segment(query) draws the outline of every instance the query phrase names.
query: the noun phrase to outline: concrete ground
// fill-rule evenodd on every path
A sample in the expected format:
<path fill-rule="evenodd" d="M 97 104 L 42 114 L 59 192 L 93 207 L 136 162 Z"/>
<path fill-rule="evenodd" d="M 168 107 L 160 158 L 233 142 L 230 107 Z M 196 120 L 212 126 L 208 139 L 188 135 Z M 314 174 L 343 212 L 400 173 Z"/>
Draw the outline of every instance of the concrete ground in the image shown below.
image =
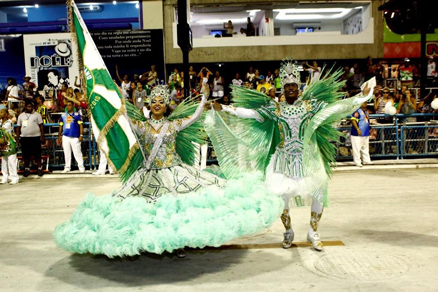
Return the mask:
<path fill-rule="evenodd" d="M 18 185 L 0 185 L 0 291 L 131 291 L 136 290 L 159 291 L 376 291 L 438 291 L 438 234 L 437 230 L 438 214 L 438 168 L 402 169 L 388 169 L 372 166 L 360 169 L 347 167 L 336 172 L 330 184 L 330 207 L 325 210 L 320 228 L 323 241 L 342 241 L 345 245 L 326 246 L 325 252 L 317 252 L 301 242 L 305 242 L 310 213 L 309 208 L 293 209 L 292 220 L 296 235 L 295 240 L 300 247 L 284 250 L 277 245 L 282 239 L 282 225 L 279 219 L 271 229 L 251 237 L 235 240 L 233 244 L 250 249 L 227 249 L 195 251 L 188 251 L 186 259 L 179 259 L 172 255 L 166 254 L 161 256 L 146 254 L 131 259 L 109 259 L 103 256 L 79 255 L 69 253 L 57 247 L 52 240 L 52 233 L 56 225 L 69 219 L 74 209 L 88 191 L 102 196 L 120 185 L 115 176 L 95 177 L 90 176 L 62 178 L 47 174 L 43 179 L 22 179 Z"/>

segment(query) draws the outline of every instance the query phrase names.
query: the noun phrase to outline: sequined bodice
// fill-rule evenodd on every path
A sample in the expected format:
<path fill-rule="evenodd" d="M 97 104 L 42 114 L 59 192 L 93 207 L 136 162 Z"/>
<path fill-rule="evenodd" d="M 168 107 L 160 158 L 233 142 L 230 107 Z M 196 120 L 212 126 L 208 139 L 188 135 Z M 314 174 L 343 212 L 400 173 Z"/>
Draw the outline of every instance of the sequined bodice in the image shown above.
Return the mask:
<path fill-rule="evenodd" d="M 303 138 L 307 123 L 314 114 L 324 106 L 324 103 L 313 101 L 303 101 L 299 100 L 291 105 L 285 102 L 279 103 L 272 103 L 256 111 L 264 118 L 274 119 L 278 124 L 281 142 L 277 145 L 276 154 L 273 162 L 275 172 L 282 173 L 291 178 L 299 178 L 303 176 L 303 172 L 302 168 L 304 144 Z"/>
<path fill-rule="evenodd" d="M 302 153 L 303 147 L 303 139 L 302 135 L 304 131 L 305 121 L 306 116 L 307 117 L 308 113 L 306 109 L 306 105 L 303 101 L 297 104 L 291 105 L 285 103 L 280 103 L 280 115 L 278 118 L 279 126 L 281 133 L 280 133 L 282 142 L 278 147 L 285 149 L 283 150 L 290 154 L 293 153 Z"/>
<path fill-rule="evenodd" d="M 164 136 L 161 144 L 156 155 L 151 164 L 151 169 L 157 169 L 166 168 L 180 164 L 181 160 L 176 151 L 175 144 L 176 146 L 176 137 L 177 133 L 172 123 L 170 123 L 168 130 Z M 142 138 L 144 142 L 144 147 L 145 155 L 148 157 L 151 153 L 155 143 L 160 134 L 151 132 L 152 128 L 147 121 L 144 124 L 145 130 Z"/>

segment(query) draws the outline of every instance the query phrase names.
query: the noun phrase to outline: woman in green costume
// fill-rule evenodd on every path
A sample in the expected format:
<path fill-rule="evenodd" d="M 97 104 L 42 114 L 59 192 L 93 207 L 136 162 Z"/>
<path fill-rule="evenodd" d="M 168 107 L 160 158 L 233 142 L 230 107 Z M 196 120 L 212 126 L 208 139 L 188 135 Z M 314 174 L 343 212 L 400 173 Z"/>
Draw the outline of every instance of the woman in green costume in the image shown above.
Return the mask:
<path fill-rule="evenodd" d="M 58 226 L 54 233 L 55 242 L 64 249 L 79 253 L 105 254 L 110 257 L 135 255 L 145 252 L 158 253 L 177 251 L 177 256 L 184 257 L 183 247 L 200 248 L 207 246 L 218 246 L 232 239 L 257 232 L 271 225 L 281 213 L 283 205 L 282 199 L 268 193 L 259 173 L 245 175 L 228 181 L 213 174 L 201 171 L 193 166 L 198 149 L 196 145 L 205 143 L 206 135 L 202 128 L 204 107 L 207 100 L 203 97 L 198 105 L 191 98 L 185 101 L 166 118 L 166 114 L 169 102 L 169 94 L 167 88 L 158 86 L 153 89 L 150 98 L 151 116 L 146 118 L 132 105 L 126 104 L 131 123 L 131 128 L 137 136 L 143 151 L 143 160 L 138 164 L 132 162 L 130 175 L 120 188 L 110 195 L 100 197 L 89 194 L 77 208 L 69 221 Z"/>

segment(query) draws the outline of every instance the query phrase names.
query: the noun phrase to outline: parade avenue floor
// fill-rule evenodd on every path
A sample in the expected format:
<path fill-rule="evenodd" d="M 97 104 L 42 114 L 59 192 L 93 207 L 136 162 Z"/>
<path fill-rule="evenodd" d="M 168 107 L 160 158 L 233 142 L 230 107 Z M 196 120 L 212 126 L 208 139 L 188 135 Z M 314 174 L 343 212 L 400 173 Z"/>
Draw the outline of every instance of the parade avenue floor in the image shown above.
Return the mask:
<path fill-rule="evenodd" d="M 157 255 L 145 254 L 132 258 L 112 259 L 102 256 L 80 255 L 69 253 L 57 247 L 52 239 L 52 233 L 56 225 L 68 220 L 75 208 L 88 191 L 102 196 L 121 184 L 116 176 L 95 177 L 90 174 L 81 177 L 59 178 L 54 179 L 47 175 L 41 179 L 31 177 L 21 180 L 18 185 L 0 185 L 0 291 L 138 291 L 282 291 L 438 291 L 438 177 L 437 168 L 401 169 L 349 169 L 335 172 L 329 187 L 329 207 L 325 209 L 320 226 L 321 238 L 327 242 L 324 252 L 313 251 L 305 242 L 310 214 L 309 207 L 292 210 L 292 221 L 295 232 L 295 247 L 284 251 L 281 246 L 283 228 L 280 219 L 271 228 L 253 236 L 236 240 L 218 249 L 188 250 L 185 260 L 170 254 Z"/>

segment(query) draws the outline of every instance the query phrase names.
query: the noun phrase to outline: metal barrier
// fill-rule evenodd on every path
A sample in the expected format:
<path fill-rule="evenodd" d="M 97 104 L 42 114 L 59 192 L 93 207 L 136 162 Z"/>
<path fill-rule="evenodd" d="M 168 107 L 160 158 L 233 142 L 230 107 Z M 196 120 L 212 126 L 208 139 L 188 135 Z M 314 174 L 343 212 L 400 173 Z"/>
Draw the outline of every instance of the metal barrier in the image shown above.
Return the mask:
<path fill-rule="evenodd" d="M 64 168 L 65 162 L 63 147 L 57 143 L 58 136 L 59 124 L 57 123 L 51 123 L 47 124 L 44 124 L 44 128 L 46 140 L 46 144 L 42 148 L 42 153 L 41 153 L 43 157 L 48 157 L 49 165 L 50 169 L 60 169 Z M 83 134 L 83 140 L 81 144 L 81 148 L 83 156 L 84 162 L 84 166 L 90 170 L 94 169 L 98 167 L 98 157 L 97 145 L 91 131 L 90 123 L 87 122 L 83 124 L 84 129 Z M 76 165 L 75 157 L 72 157 L 72 167 Z M 21 156 L 21 150 L 19 146 L 18 152 L 18 156 Z M 42 160 L 45 162 L 48 160 L 44 159 Z"/>
<path fill-rule="evenodd" d="M 371 124 L 370 142 L 370 157 L 377 158 L 399 159 L 416 157 L 438 157 L 438 114 L 413 114 L 408 116 L 404 115 L 394 115 L 392 123 L 386 124 Z M 47 142 L 46 147 L 42 147 L 42 155 L 48 157 L 49 165 L 50 169 L 62 169 L 64 166 L 64 154 L 62 146 L 57 144 L 58 131 L 59 127 L 58 123 L 44 124 Z M 92 134 L 90 123 L 86 122 L 84 128 L 82 147 L 82 151 L 84 159 L 84 166 L 90 170 L 97 169 L 99 162 L 99 151 L 93 135 Z M 351 160 L 352 158 L 351 144 L 349 138 L 351 126 L 343 126 L 338 129 L 347 134 L 337 142 L 337 154 L 336 159 L 340 161 Z M 217 163 L 216 154 L 210 142 L 207 157 L 207 164 L 213 164 Z M 410 122 L 406 121 L 406 117 L 413 117 L 421 119 L 430 119 L 430 121 L 420 122 Z M 370 115 L 370 119 L 376 119 L 381 120 L 392 117 L 385 115 Z M 77 163 L 72 157 L 72 166 Z M 19 148 L 19 155 L 21 151 Z"/>
<path fill-rule="evenodd" d="M 407 115 L 399 114 L 392 116 L 380 114 L 370 115 L 370 119 L 375 119 L 378 121 L 390 121 L 390 123 L 379 123 L 371 124 L 369 148 L 371 158 L 393 158 L 400 159 L 418 156 L 438 157 L 438 114 L 416 114 Z M 338 147 L 337 160 L 346 160 L 352 158 L 351 149 L 351 145 L 349 142 L 349 134 L 352 126 L 343 126 L 338 129 L 344 132 L 347 136 L 336 143 Z M 423 122 L 412 121 L 407 118 L 421 119 Z"/>

